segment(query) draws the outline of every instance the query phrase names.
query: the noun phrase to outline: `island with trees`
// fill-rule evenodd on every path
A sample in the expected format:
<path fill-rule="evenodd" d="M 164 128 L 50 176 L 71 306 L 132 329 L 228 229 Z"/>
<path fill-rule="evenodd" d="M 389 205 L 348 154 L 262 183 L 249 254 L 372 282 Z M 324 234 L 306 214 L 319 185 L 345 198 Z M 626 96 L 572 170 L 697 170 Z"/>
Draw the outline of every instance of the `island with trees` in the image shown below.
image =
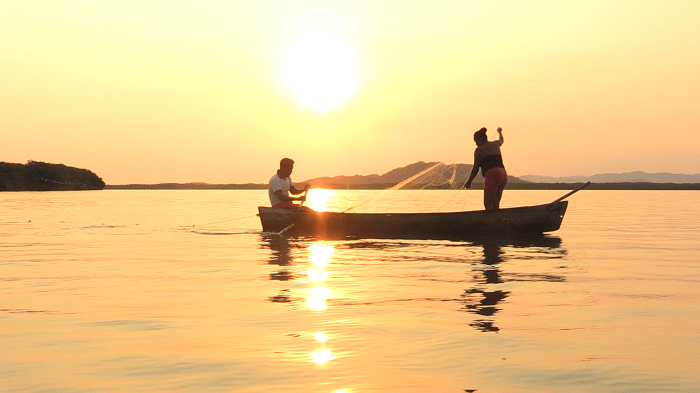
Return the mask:
<path fill-rule="evenodd" d="M 81 190 L 102 190 L 105 186 L 104 181 L 90 170 L 72 167 L 61 164 L 54 164 L 30 160 L 25 164 L 0 162 L 0 191 L 58 191 Z"/>

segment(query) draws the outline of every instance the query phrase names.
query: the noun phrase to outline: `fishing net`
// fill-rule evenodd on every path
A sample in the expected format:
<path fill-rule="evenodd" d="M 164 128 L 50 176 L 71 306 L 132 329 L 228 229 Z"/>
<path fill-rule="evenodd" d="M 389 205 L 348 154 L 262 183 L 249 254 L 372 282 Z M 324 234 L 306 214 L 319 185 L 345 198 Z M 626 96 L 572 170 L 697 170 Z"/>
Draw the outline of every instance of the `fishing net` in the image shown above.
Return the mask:
<path fill-rule="evenodd" d="M 347 212 L 381 197 L 387 193 L 395 190 L 404 189 L 453 189 L 460 190 L 468 178 L 473 165 L 461 164 L 446 164 L 439 162 L 433 162 L 431 163 L 417 163 L 413 165 L 424 165 L 424 169 L 400 182 L 391 187 L 385 189 L 380 193 L 369 199 L 355 205 L 345 210 Z M 384 176 L 391 175 L 389 173 Z"/>

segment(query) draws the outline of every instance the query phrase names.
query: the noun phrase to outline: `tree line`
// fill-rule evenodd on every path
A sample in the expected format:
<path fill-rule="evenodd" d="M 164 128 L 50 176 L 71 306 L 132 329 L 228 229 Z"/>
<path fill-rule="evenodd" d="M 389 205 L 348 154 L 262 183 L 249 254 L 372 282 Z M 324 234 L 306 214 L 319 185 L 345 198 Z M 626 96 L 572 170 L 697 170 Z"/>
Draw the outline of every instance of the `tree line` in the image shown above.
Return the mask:
<path fill-rule="evenodd" d="M 72 167 L 61 164 L 53 164 L 29 160 L 26 164 L 0 162 L 0 191 L 37 191 L 100 190 L 105 187 L 104 181 L 90 170 Z"/>

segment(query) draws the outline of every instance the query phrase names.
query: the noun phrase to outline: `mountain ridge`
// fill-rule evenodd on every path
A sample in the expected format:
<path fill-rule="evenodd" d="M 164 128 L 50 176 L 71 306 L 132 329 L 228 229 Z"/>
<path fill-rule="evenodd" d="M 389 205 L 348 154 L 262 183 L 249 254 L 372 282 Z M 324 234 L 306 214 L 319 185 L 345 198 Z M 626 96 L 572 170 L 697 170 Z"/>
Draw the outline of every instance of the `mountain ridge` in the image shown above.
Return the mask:
<path fill-rule="evenodd" d="M 634 172 L 616 173 L 607 173 L 588 176 L 570 176 L 558 177 L 535 175 L 529 175 L 519 176 L 520 179 L 530 182 L 537 183 L 576 183 L 590 181 L 594 183 L 674 183 L 679 184 L 700 183 L 700 174 L 678 174 L 666 172 L 654 173 L 650 173 L 642 171 L 632 171 Z"/>
<path fill-rule="evenodd" d="M 420 188 L 459 188 L 466 182 L 473 167 L 471 164 L 446 164 L 439 162 L 429 162 L 419 161 L 403 167 L 393 169 L 381 175 L 377 174 L 365 175 L 354 175 L 350 176 L 344 175 L 329 177 L 321 177 L 309 179 L 302 182 L 314 186 L 330 186 L 334 187 L 341 186 L 380 185 L 396 185 L 416 176 L 413 180 L 407 182 L 401 188 L 411 189 Z M 508 175 L 508 183 L 527 183 L 517 177 Z M 475 184 L 483 183 L 483 177 L 480 173 L 474 180 Z M 427 172 L 421 174 L 422 170 Z"/>
<path fill-rule="evenodd" d="M 383 189 L 392 188 L 423 171 L 434 166 L 434 168 L 400 188 L 407 189 L 453 189 L 461 187 L 466 181 L 473 166 L 469 164 L 446 164 L 438 162 L 429 162 L 419 161 L 412 164 L 393 169 L 383 174 L 326 176 L 314 178 L 294 183 L 301 184 L 309 184 L 317 188 L 346 189 Z M 637 189 L 700 189 L 700 175 L 688 175 L 667 173 L 654 174 L 638 171 L 622 174 L 604 174 L 588 176 L 549 177 L 536 175 L 508 176 L 508 189 L 569 189 L 575 184 L 580 184 L 590 180 L 593 184 L 588 189 L 630 190 Z M 197 182 L 192 183 L 127 184 L 121 185 L 105 185 L 106 189 L 267 189 L 267 183 L 226 184 L 213 184 Z M 479 173 L 474 182 L 475 186 L 483 184 L 483 177 Z"/>

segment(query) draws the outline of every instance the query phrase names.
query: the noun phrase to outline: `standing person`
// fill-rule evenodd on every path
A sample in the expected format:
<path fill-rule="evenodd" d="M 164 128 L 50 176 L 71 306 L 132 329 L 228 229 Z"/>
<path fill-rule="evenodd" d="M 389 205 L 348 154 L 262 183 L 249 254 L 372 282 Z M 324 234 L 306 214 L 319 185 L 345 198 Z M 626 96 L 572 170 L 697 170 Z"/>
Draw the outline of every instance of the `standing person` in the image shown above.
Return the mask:
<path fill-rule="evenodd" d="M 486 134 L 487 128 L 482 128 L 474 134 L 474 140 L 477 146 L 474 155 L 474 164 L 468 180 L 465 184 L 463 188 L 471 189 L 471 184 L 478 172 L 480 167 L 484 178 L 484 205 L 486 210 L 498 210 L 500 206 L 500 202 L 502 194 L 507 182 L 507 174 L 503 162 L 500 147 L 504 142 L 501 127 L 498 128 L 499 139 L 495 141 L 489 141 Z"/>
<path fill-rule="evenodd" d="M 300 205 L 294 204 L 293 201 L 305 201 L 306 197 L 305 195 L 300 197 L 292 197 L 288 194 L 298 194 L 306 192 L 309 188 L 308 184 L 302 189 L 295 188 L 293 184 L 290 176 L 293 170 L 294 162 L 291 158 L 283 158 L 280 162 L 279 170 L 277 172 L 269 181 L 268 192 L 272 208 L 300 208 Z"/>

